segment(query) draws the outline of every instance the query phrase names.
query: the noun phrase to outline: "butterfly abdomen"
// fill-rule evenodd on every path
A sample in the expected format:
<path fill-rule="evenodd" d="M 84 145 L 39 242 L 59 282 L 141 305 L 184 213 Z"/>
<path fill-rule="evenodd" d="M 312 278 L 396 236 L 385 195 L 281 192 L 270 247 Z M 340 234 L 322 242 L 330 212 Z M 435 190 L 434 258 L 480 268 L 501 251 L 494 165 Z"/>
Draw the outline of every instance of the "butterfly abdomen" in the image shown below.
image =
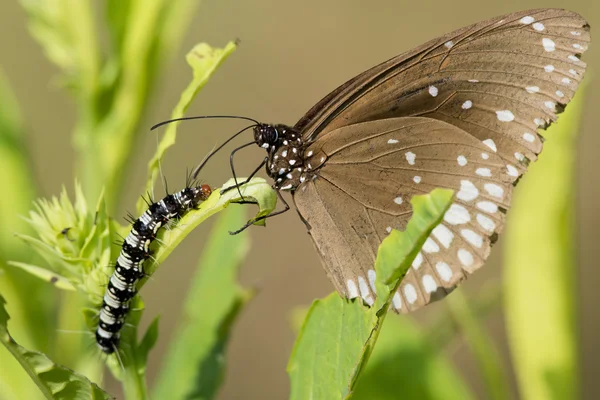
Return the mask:
<path fill-rule="evenodd" d="M 112 354 L 117 348 L 121 329 L 124 325 L 126 316 L 129 310 L 129 303 L 136 293 L 136 283 L 144 276 L 143 264 L 151 255 L 150 246 L 156 237 L 158 230 L 173 218 L 178 218 L 207 198 L 212 193 L 208 184 L 196 187 L 188 188 L 168 196 L 150 206 L 138 219 L 133 222 L 131 230 L 124 241 L 112 275 L 109 280 L 100 310 L 99 321 L 95 336 L 98 347 L 106 354 Z"/>

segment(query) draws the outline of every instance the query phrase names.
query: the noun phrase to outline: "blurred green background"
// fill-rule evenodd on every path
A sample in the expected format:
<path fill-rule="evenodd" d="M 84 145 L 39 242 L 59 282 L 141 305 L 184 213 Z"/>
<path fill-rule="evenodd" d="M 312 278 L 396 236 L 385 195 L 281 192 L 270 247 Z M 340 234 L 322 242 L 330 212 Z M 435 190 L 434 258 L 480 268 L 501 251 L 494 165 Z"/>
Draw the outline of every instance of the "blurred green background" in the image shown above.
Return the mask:
<path fill-rule="evenodd" d="M 189 69 L 183 60 L 185 54 L 198 40 L 222 47 L 229 39 L 240 38 L 241 45 L 211 80 L 187 114 L 221 114 L 246 115 L 263 121 L 293 124 L 313 104 L 335 87 L 367 68 L 444 33 L 492 16 L 535 7 L 564 7 L 582 14 L 592 26 L 592 38 L 600 22 L 600 4 L 597 0 L 483 2 L 468 0 L 421 2 L 373 1 L 299 1 L 203 1 L 172 61 L 168 65 L 156 95 L 149 99 L 150 111 L 145 120 L 145 128 L 168 117 L 189 79 Z M 289 383 L 285 368 L 295 335 L 290 326 L 290 311 L 332 291 L 305 229 L 294 211 L 269 221 L 267 230 L 255 227 L 243 234 L 251 235 L 254 243 L 243 269 L 242 283 L 259 288 L 258 296 L 246 307 L 234 330 L 228 353 L 229 367 L 220 399 L 280 399 L 288 396 Z M 16 1 L 0 3 L 0 63 L 11 83 L 25 115 L 36 178 L 44 196 L 57 195 L 62 185 L 73 187 L 72 131 L 75 109 L 72 99 L 56 83 L 57 68 L 49 63 L 27 31 L 26 14 Z M 598 311 L 600 273 L 596 247 L 600 229 L 600 181 L 598 166 L 600 112 L 600 81 L 597 77 L 600 55 L 594 43 L 583 58 L 588 64 L 588 87 L 577 151 L 577 257 L 579 264 L 579 309 L 583 391 L 583 399 L 600 398 L 600 383 L 596 377 L 600 367 L 600 315 Z M 161 313 L 161 335 L 155 351 L 151 353 L 149 381 L 167 343 L 200 249 L 207 238 L 208 224 L 185 241 L 145 288 L 143 294 L 147 307 L 146 318 Z M 177 144 L 163 161 L 163 171 L 172 189 L 183 186 L 185 167 L 193 167 L 216 144 L 234 132 L 240 123 L 207 121 L 181 125 Z M 157 133 L 147 133 L 126 176 L 127 193 L 114 217 L 133 211 L 146 175 L 146 162 L 156 149 Z M 484 393 L 477 366 L 459 338 L 446 351 L 477 394 Z M 487 264 L 464 285 L 467 293 L 479 291 L 484 285 L 501 279 L 502 236 Z M 206 167 L 201 177 L 210 185 L 219 186 L 230 177 L 226 151 Z M 508 366 L 508 355 L 502 315 L 498 310 L 486 322 Z M 263 156 L 261 149 L 248 149 L 237 156 L 236 167 L 239 175 L 250 172 Z M 416 319 L 427 321 L 448 309 L 438 302 L 413 315 Z M 109 383 L 105 387 L 110 393 L 119 391 Z M 13 311 L 12 319 L 23 318 Z"/>

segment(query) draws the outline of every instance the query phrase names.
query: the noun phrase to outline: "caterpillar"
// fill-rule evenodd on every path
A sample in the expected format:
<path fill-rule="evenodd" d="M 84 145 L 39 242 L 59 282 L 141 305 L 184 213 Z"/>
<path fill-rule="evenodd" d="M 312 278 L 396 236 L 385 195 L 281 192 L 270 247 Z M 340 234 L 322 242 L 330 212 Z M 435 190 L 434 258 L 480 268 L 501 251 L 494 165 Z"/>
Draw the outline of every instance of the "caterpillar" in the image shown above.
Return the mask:
<path fill-rule="evenodd" d="M 197 207 L 199 203 L 207 199 L 211 192 L 210 186 L 204 185 L 189 187 L 173 194 L 168 195 L 161 200 L 150 204 L 148 209 L 136 220 L 132 222 L 132 227 L 130 232 L 123 241 L 122 248 L 116 263 L 114 271 L 109 280 L 99 313 L 99 322 L 95 333 L 96 343 L 100 350 L 106 354 L 111 354 L 117 349 L 120 335 L 129 307 L 129 303 L 136 293 L 136 285 L 139 279 L 144 276 L 143 264 L 151 255 L 150 247 L 160 228 L 172 219 L 181 217 L 191 209 Z"/>

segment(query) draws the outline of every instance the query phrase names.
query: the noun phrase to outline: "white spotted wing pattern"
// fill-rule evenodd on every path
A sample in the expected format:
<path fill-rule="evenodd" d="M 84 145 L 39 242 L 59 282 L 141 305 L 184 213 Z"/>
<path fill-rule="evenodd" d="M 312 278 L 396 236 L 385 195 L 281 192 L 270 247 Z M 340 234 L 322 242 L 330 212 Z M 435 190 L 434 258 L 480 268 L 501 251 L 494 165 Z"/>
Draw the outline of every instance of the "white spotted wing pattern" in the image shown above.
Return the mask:
<path fill-rule="evenodd" d="M 374 67 L 341 86 L 316 105 L 293 128 L 302 135 L 306 144 L 304 165 L 312 176 L 293 190 L 295 203 L 322 258 L 325 269 L 338 291 L 350 298 L 361 297 L 370 305 L 375 299 L 373 267 L 379 244 L 392 229 L 404 229 L 412 213 L 410 200 L 413 195 L 427 193 L 437 187 L 455 189 L 455 199 L 440 225 L 435 228 L 418 255 L 393 300 L 394 308 L 400 312 L 410 312 L 446 295 L 461 281 L 483 265 L 497 236 L 502 230 L 513 187 L 542 149 L 542 136 L 537 132 L 553 122 L 571 99 L 587 66 L 579 59 L 590 43 L 589 26 L 579 14 L 557 9 L 538 9 L 502 16 L 460 29 Z"/>

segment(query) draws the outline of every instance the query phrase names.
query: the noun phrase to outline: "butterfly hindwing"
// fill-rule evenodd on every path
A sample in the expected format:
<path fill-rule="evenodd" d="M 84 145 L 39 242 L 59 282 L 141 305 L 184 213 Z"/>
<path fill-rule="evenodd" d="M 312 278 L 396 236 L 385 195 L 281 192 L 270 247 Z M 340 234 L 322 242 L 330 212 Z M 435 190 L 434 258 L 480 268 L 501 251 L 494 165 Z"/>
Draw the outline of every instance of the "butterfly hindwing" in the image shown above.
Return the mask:
<path fill-rule="evenodd" d="M 441 224 L 433 233 L 402 283 L 396 304 L 398 311 L 409 312 L 447 294 L 468 274 L 480 267 L 489 254 L 490 242 L 503 228 L 505 210 L 509 207 L 513 178 L 507 173 L 504 162 L 485 145 L 464 131 L 447 123 L 428 118 L 409 117 L 388 119 L 356 124 L 331 131 L 307 148 L 310 164 L 319 165 L 317 177 L 299 188 L 294 195 L 296 207 L 307 224 L 311 236 L 324 261 L 324 266 L 337 289 L 348 297 L 362 296 L 369 303 L 376 297 L 371 283 L 375 274 L 373 266 L 380 243 L 392 229 L 404 230 L 412 214 L 410 200 L 414 195 L 427 193 L 437 187 L 453 189 L 456 193 L 455 201 Z"/>

